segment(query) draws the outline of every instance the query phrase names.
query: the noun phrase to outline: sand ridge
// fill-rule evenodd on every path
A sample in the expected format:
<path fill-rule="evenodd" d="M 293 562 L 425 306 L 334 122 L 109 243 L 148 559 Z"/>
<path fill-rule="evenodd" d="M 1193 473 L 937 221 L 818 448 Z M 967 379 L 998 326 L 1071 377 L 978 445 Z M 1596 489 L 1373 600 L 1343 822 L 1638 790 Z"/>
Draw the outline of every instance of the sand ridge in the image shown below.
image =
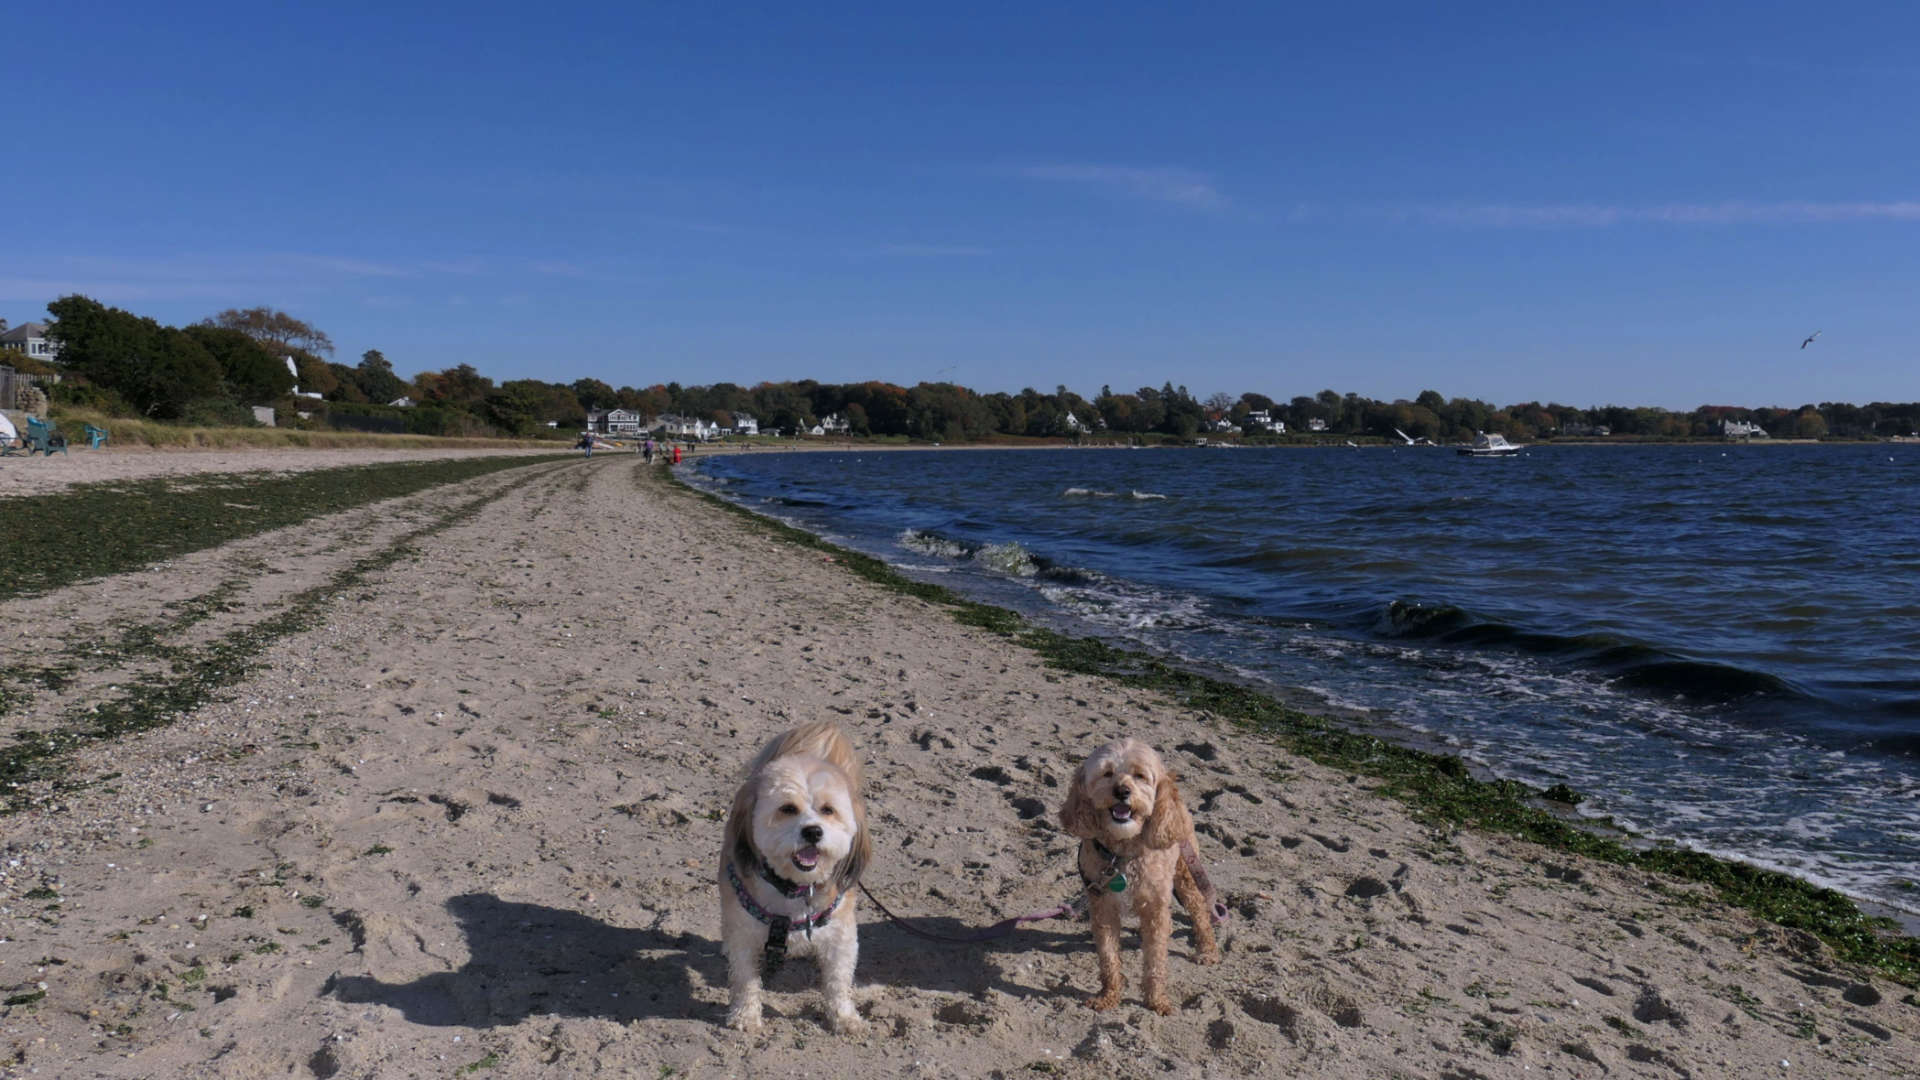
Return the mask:
<path fill-rule="evenodd" d="M 1000 638 L 848 575 L 828 557 L 774 541 L 647 476 L 629 454 L 502 472 L 176 560 L 171 564 L 0 606 L 0 623 L 29 616 L 69 632 L 30 663 L 81 656 L 79 644 L 179 621 L 197 597 L 217 592 L 217 610 L 169 634 L 185 650 L 266 623 L 300 591 L 414 533 L 404 556 L 335 595 L 316 624 L 267 644 L 258 670 L 166 728 L 81 750 L 71 770 L 99 783 L 0 822 L 0 990 L 23 1001 L 0 1016 L 1 1075 L 120 1076 L 1369 1076 L 1916 1076 L 1920 1013 L 1903 988 L 1836 964 L 1816 940 L 1679 899 L 1692 888 L 1512 842 L 1420 825 L 1357 779 L 1318 767 L 1147 693 L 1052 671 Z M 1233 908 L 1218 968 L 1193 965 L 1183 922 L 1171 950 L 1172 1017 L 1141 1008 L 1131 933 L 1127 1003 L 1109 1014 L 1082 1008 L 1096 981 L 1086 924 L 1048 921 L 986 946 L 930 947 L 863 908 L 859 997 L 873 1032 L 844 1040 L 823 1027 L 811 962 L 793 962 L 771 984 L 763 1036 L 726 1031 L 714 877 L 721 819 L 741 765 L 770 733 L 821 716 L 839 720 L 865 756 L 876 857 L 867 882 L 890 907 L 951 932 L 1057 904 L 1075 891 L 1070 842 L 1050 822 L 1080 755 L 1120 733 L 1153 741 L 1181 776 L 1214 880 Z M 60 689 L 40 688 L 8 723 L 45 728 L 173 668 L 137 650 L 114 651 Z"/>

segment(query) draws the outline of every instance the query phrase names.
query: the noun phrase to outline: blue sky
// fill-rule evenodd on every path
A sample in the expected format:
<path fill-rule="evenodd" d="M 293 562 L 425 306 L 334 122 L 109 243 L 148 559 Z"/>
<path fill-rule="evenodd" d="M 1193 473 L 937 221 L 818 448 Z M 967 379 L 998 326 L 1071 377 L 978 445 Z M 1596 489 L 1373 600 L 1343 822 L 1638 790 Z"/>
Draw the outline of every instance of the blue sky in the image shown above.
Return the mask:
<path fill-rule="evenodd" d="M 379 347 L 404 375 L 468 361 L 495 379 L 596 377 L 619 384 L 950 379 L 983 390 L 1184 384 L 1197 395 L 1252 390 L 1283 398 L 1328 388 L 1392 400 L 1428 389 L 1491 400 L 1672 406 L 1920 399 L 1920 145 L 1913 114 L 1920 101 L 1920 6 L 1909 4 L 1255 4 L 933 5 L 337 4 L 290 14 L 253 4 L 94 4 L 31 4 L 9 14 L 10 74 L 0 105 L 8 155 L 0 190 L 11 226 L 0 254 L 0 315 L 18 324 L 70 291 L 179 324 L 234 306 L 278 306 L 330 332 L 343 363 Z"/>

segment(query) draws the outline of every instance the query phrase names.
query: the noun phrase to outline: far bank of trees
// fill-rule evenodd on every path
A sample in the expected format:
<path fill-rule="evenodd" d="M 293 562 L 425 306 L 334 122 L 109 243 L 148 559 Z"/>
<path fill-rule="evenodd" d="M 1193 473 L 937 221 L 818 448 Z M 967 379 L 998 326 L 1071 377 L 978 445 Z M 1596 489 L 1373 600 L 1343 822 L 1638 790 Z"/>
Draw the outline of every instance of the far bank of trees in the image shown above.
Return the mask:
<path fill-rule="evenodd" d="M 1719 436 L 1726 421 L 1754 424 L 1775 438 L 1872 438 L 1920 432 L 1920 403 L 1811 403 L 1791 408 L 1706 405 L 1687 413 L 1656 408 L 1528 402 L 1503 406 L 1428 390 L 1389 402 L 1327 390 L 1281 399 L 1255 392 L 1210 394 L 1204 401 L 1172 382 L 1117 392 L 1106 385 L 1090 400 L 1066 388 L 981 393 L 950 381 L 903 386 L 881 381 L 836 384 L 804 379 L 756 384 L 615 386 L 591 377 L 564 383 L 522 378 L 496 383 L 467 363 L 402 378 L 379 350 L 367 350 L 352 364 L 337 362 L 327 333 L 287 313 L 263 307 L 224 310 L 188 327 L 173 327 L 76 295 L 52 302 L 49 335 L 62 346 L 56 364 L 68 377 L 58 391 L 62 400 L 115 413 L 205 425 L 254 423 L 251 406 L 272 405 L 284 419 L 305 411 L 333 426 L 433 434 L 530 436 L 579 430 L 591 409 L 627 408 L 648 417 L 670 412 L 731 426 L 734 413 L 751 414 L 765 431 L 799 432 L 832 415 L 844 416 L 853 435 L 963 442 L 999 437 L 1195 438 L 1238 426 L 1254 439 L 1397 438 L 1396 431 L 1438 442 L 1465 440 L 1482 430 L 1520 439 L 1597 436 L 1674 439 Z M 1255 413 L 1285 424 L 1285 436 L 1255 434 Z"/>

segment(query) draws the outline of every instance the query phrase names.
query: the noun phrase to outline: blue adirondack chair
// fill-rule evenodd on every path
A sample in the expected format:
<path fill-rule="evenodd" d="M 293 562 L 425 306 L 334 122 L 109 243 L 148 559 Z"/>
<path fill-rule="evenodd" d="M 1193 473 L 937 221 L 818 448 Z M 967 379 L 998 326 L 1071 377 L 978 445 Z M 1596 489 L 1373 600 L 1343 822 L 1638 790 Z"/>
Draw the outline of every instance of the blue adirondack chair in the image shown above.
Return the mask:
<path fill-rule="evenodd" d="M 97 449 L 107 444 L 109 437 L 109 433 L 106 429 L 100 428 L 89 423 L 84 425 L 84 432 L 89 448 Z"/>
<path fill-rule="evenodd" d="M 35 417 L 29 417 L 27 421 L 26 440 L 29 456 L 37 452 L 50 456 L 56 451 L 64 455 L 68 453 L 66 437 L 45 420 Z"/>

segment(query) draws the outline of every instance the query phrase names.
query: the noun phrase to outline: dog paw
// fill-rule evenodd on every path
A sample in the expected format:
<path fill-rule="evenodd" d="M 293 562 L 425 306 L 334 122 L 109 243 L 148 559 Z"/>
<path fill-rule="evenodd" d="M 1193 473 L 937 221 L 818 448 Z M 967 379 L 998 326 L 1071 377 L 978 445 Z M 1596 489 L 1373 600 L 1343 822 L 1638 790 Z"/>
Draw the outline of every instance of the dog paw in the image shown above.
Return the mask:
<path fill-rule="evenodd" d="M 830 1018 L 831 1027 L 838 1034 L 850 1036 L 867 1034 L 870 1024 L 856 1012 L 849 1010 L 843 1012 L 835 1012 Z"/>
<path fill-rule="evenodd" d="M 730 1011 L 725 1022 L 729 1028 L 751 1034 L 758 1034 L 763 1028 L 762 1016 L 758 1008 L 750 1010 L 744 1009 L 738 1009 Z"/>
<path fill-rule="evenodd" d="M 1164 997 L 1150 997 L 1145 1000 L 1146 1006 L 1157 1014 L 1164 1016 L 1172 1015 L 1176 1010 L 1175 1006 Z"/>
<path fill-rule="evenodd" d="M 1105 993 L 1090 999 L 1085 1002 L 1086 1007 L 1095 1011 L 1105 1011 L 1113 1009 L 1119 1004 L 1120 996 L 1118 992 Z"/>
<path fill-rule="evenodd" d="M 1222 959 L 1220 952 L 1216 948 L 1200 951 L 1195 957 L 1195 962 L 1200 965 L 1206 966 L 1220 963 Z"/>

